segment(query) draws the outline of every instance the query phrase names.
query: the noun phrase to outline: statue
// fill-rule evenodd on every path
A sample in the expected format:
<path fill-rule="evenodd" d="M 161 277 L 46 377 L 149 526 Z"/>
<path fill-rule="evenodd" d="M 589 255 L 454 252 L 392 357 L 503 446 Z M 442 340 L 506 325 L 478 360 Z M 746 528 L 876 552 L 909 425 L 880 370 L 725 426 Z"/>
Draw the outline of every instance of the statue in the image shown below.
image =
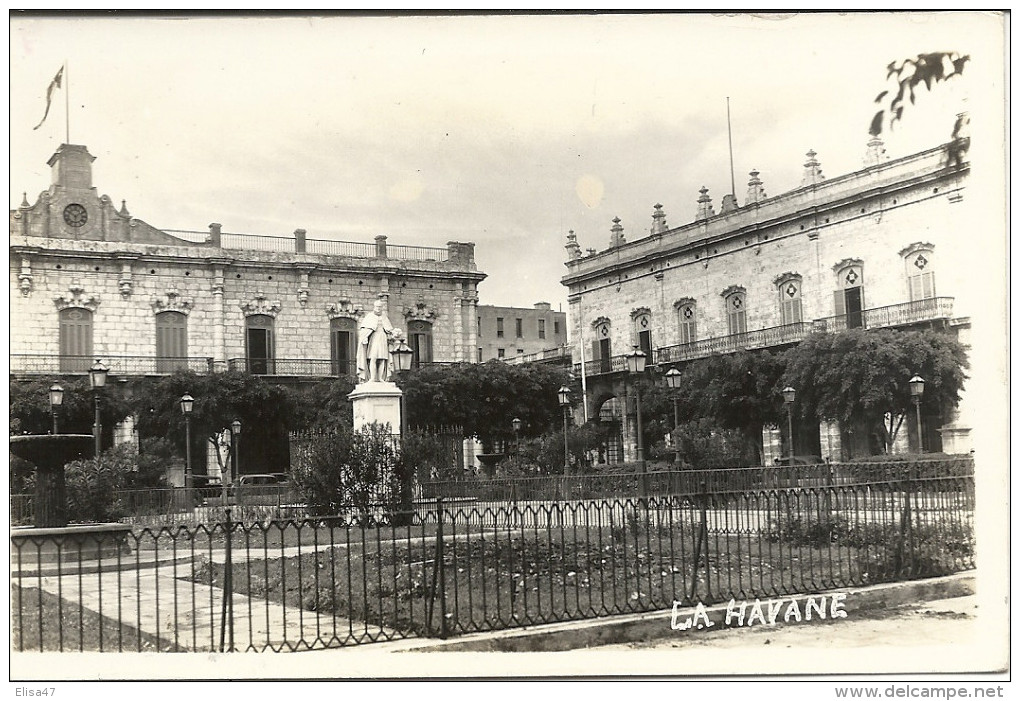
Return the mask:
<path fill-rule="evenodd" d="M 395 330 L 383 309 L 382 300 L 376 300 L 372 312 L 367 312 L 359 322 L 358 331 L 357 367 L 359 382 L 387 382 L 390 376 L 390 342 Z"/>

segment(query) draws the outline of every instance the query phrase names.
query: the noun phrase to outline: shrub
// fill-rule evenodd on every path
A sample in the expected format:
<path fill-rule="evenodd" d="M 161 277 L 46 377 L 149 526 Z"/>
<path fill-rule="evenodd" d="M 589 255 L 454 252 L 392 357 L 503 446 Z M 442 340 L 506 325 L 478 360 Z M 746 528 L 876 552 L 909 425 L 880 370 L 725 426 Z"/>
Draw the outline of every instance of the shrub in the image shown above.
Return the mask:
<path fill-rule="evenodd" d="M 127 514 L 120 491 L 126 488 L 136 465 L 136 457 L 130 445 L 122 445 L 101 453 L 98 461 L 90 459 L 72 461 L 65 468 L 65 481 L 68 521 L 82 523 L 116 521 Z"/>

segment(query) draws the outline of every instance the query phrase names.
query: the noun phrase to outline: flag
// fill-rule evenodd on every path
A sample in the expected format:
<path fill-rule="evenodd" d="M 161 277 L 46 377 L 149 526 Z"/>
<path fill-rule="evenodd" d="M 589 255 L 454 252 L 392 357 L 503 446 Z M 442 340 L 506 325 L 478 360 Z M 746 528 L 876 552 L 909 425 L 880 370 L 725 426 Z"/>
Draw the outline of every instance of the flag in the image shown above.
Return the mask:
<path fill-rule="evenodd" d="M 46 95 L 46 109 L 43 117 L 39 124 L 34 127 L 34 130 L 38 129 L 44 123 L 50 109 L 52 94 L 55 89 L 61 87 L 63 73 L 64 67 L 62 66 L 48 87 Z"/>

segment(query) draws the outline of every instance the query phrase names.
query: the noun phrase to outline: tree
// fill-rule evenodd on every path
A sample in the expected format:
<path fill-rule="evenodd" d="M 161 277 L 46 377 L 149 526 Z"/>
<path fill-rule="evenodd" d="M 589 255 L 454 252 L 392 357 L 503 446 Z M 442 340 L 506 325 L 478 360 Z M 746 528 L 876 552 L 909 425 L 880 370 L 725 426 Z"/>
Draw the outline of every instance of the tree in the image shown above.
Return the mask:
<path fill-rule="evenodd" d="M 49 387 L 58 383 L 64 390 L 62 407 L 58 411 L 59 433 L 92 434 L 94 419 L 94 394 L 87 377 L 52 377 L 43 379 L 12 381 L 9 386 L 9 415 L 12 427 L 16 425 L 21 433 L 36 434 L 48 434 L 53 429 L 49 399 Z M 100 390 L 100 413 L 104 443 L 111 444 L 113 427 L 131 413 L 131 404 L 126 400 L 120 383 L 113 383 Z"/>
<path fill-rule="evenodd" d="M 163 378 L 138 382 L 134 390 L 134 404 L 138 419 L 139 436 L 165 436 L 176 446 L 183 446 L 186 426 L 178 403 L 182 394 L 190 394 L 195 400 L 191 420 L 193 462 L 200 466 L 204 460 L 206 443 L 213 445 L 222 469 L 228 457 L 219 439 L 235 419 L 241 421 L 243 446 L 240 452 L 251 472 L 283 472 L 289 464 L 287 442 L 289 429 L 297 428 L 293 398 L 288 391 L 257 376 L 236 372 L 199 375 L 185 370 Z"/>
<path fill-rule="evenodd" d="M 405 404 L 411 426 L 460 426 L 465 437 L 476 437 L 481 441 L 486 452 L 491 452 L 495 441 L 514 438 L 512 420 L 518 417 L 522 422 L 522 437 L 537 436 L 554 427 L 561 417 L 556 391 L 569 380 L 566 371 L 539 364 L 511 365 L 495 360 L 484 363 L 425 368 L 399 374 L 394 380 L 405 393 Z"/>
<path fill-rule="evenodd" d="M 851 329 L 837 334 L 813 334 L 786 353 L 786 370 L 783 380 L 798 389 L 797 411 L 802 415 L 824 420 L 835 420 L 846 426 L 865 425 L 881 432 L 885 451 L 889 451 L 905 416 L 912 406 L 908 380 L 917 373 L 925 379 L 925 403 L 941 407 L 953 406 L 958 402 L 968 364 L 963 346 L 950 335 L 932 330 L 915 331 Z"/>
<path fill-rule="evenodd" d="M 916 59 L 906 59 L 899 63 L 894 61 L 887 65 L 887 80 L 894 82 L 894 88 L 881 91 L 875 98 L 875 104 L 882 104 L 888 97 L 890 102 L 875 114 L 870 125 L 869 133 L 874 136 L 882 134 L 887 112 L 890 129 L 902 118 L 907 99 L 914 106 L 916 99 L 916 90 L 923 85 L 929 92 L 934 85 L 961 76 L 970 57 L 953 52 L 934 52 L 917 55 Z"/>

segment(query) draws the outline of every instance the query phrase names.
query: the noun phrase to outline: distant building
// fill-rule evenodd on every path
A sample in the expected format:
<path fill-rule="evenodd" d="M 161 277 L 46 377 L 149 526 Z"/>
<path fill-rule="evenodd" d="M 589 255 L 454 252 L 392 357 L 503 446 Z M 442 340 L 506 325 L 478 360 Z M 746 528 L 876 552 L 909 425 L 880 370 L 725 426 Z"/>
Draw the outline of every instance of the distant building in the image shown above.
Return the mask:
<path fill-rule="evenodd" d="M 394 326 L 405 330 L 415 365 L 437 362 L 474 362 L 476 355 L 477 285 L 487 276 L 476 269 L 473 243 L 450 242 L 444 247 L 390 245 L 384 235 L 364 243 L 309 238 L 302 228 L 287 236 L 269 237 L 224 232 L 220 224 L 210 224 L 208 232 L 160 230 L 131 215 L 123 201 L 119 209 L 108 195 L 99 195 L 92 182 L 92 156 L 84 145 L 63 144 L 50 159 L 52 182 L 31 205 L 27 198 L 10 215 L 10 372 L 13 377 L 84 374 L 96 359 L 104 360 L 113 378 L 165 374 L 184 367 L 202 374 L 234 369 L 286 383 L 355 373 L 356 320 L 380 298 Z"/>
<path fill-rule="evenodd" d="M 813 331 L 834 332 L 849 328 L 938 328 L 968 344 L 969 312 L 956 301 L 970 290 L 974 271 L 961 270 L 957 254 L 967 243 L 966 233 L 973 217 L 965 205 L 969 164 L 952 158 L 954 144 L 893 160 L 886 159 L 880 139 L 868 143 L 864 169 L 826 180 L 815 152 L 808 152 L 800 188 L 768 198 L 759 171 L 751 171 L 743 206 L 726 194 L 717 213 L 706 188 L 701 189 L 694 222 L 669 227 L 662 205 L 654 206 L 650 231 L 628 241 L 619 218 L 614 220 L 606 250 L 583 252 L 573 231 L 567 236 L 568 271 L 562 281 L 569 289 L 572 350 L 575 373 L 584 376 L 588 416 L 599 417 L 615 429 L 610 452 L 614 459 L 635 459 L 634 410 L 624 408 L 627 385 L 624 354 L 640 347 L 660 373 L 698 358 L 745 349 L 780 349 L 798 343 Z M 836 458 L 869 454 L 868 437 L 850 427 L 824 424 L 795 430 L 797 453 Z M 924 421 L 926 450 L 967 453 L 971 420 L 964 402 L 958 407 L 932 407 Z M 765 456 L 778 456 L 778 430 L 765 436 Z M 904 444 L 917 428 L 909 416 L 899 437 Z"/>
<path fill-rule="evenodd" d="M 546 356 L 560 358 L 566 357 L 563 350 L 567 344 L 566 312 L 552 311 L 550 303 L 538 302 L 531 308 L 504 307 L 478 304 L 475 330 L 477 339 L 476 362 L 484 362 L 495 358 L 513 362 L 528 362 L 542 359 Z"/>

